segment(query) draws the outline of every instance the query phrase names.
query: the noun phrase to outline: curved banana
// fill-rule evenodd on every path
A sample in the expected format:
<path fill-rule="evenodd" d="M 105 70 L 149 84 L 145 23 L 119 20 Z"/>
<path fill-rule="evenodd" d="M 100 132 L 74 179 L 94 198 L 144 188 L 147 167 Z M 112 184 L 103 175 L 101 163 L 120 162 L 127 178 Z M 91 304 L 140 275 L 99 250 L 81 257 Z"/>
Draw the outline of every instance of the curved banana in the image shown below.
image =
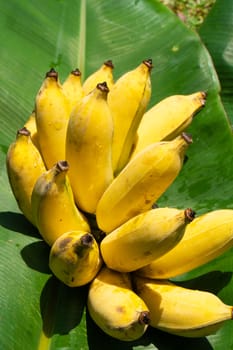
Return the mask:
<path fill-rule="evenodd" d="M 10 185 L 15 198 L 17 202 L 19 208 L 25 216 L 31 223 L 35 225 L 31 207 L 31 196 L 34 185 L 40 175 L 46 170 L 42 159 L 40 154 L 38 150 L 33 143 L 30 136 L 30 132 L 27 128 L 23 127 L 22 129 L 18 130 L 16 140 L 9 146 L 6 158 L 6 163 L 8 176 Z"/>
<path fill-rule="evenodd" d="M 84 94 L 83 92 L 81 80 L 81 73 L 80 71 L 77 67 L 76 69 L 70 72 L 70 73 L 62 85 L 63 91 L 67 98 L 70 104 L 70 112 L 72 112 L 73 108 L 77 105 L 82 98 Z"/>
<path fill-rule="evenodd" d="M 124 167 L 128 160 L 134 140 L 137 129 L 141 119 L 145 111 L 151 96 L 151 85 L 150 74 L 152 67 L 152 60 L 148 59 L 143 61 L 139 66 L 121 76 L 115 83 L 108 95 L 108 101 L 113 117 L 114 129 L 112 155 L 114 172 L 117 173 Z"/>
<path fill-rule="evenodd" d="M 83 83 L 83 89 L 84 95 L 85 95 L 89 94 L 92 90 L 96 88 L 97 84 L 104 82 L 106 82 L 109 89 L 111 90 L 112 87 L 114 83 L 113 76 L 113 72 L 114 66 L 111 60 L 108 60 L 103 63 L 99 69 L 90 75 L 89 76 Z"/>
<path fill-rule="evenodd" d="M 36 182 L 32 192 L 31 205 L 32 203 L 32 209 L 36 225 L 43 239 L 51 246 L 59 236 L 68 231 L 75 230 L 81 230 L 86 232 L 90 232 L 90 228 L 86 218 L 84 216 L 78 209 L 75 204 L 67 173 L 69 169 L 69 164 L 65 161 L 60 161 L 40 176 Z"/>
<path fill-rule="evenodd" d="M 24 127 L 30 131 L 30 136 L 33 143 L 39 151 L 39 144 L 37 132 L 36 122 L 35 115 L 35 111 L 33 111 L 26 122 L 25 121 Z"/>
<path fill-rule="evenodd" d="M 66 133 L 70 112 L 70 107 L 69 102 L 66 97 L 58 80 L 58 73 L 52 68 L 46 75 L 45 79 L 36 97 L 35 108 L 35 113 L 38 135 L 38 139 L 42 156 L 46 165 L 47 169 L 51 168 L 55 163 L 62 159 L 65 159 L 65 141 Z"/>
<path fill-rule="evenodd" d="M 121 273 L 111 270 L 106 267 L 103 267 L 92 282 L 89 287 L 87 305 L 90 316 L 97 325 L 100 328 L 107 334 L 117 339 L 125 341 L 131 341 L 140 338 L 146 331 L 149 321 L 149 314 L 148 309 L 142 299 L 133 292 L 129 275 L 125 273 Z"/>
<path fill-rule="evenodd" d="M 183 238 L 176 246 L 164 255 L 138 271 L 138 274 L 152 278 L 164 279 L 173 277 L 185 273 L 206 263 L 216 258 L 225 252 L 233 246 L 233 209 L 220 209 L 218 210 L 214 210 L 195 218 L 190 224 L 186 226 Z"/>
<path fill-rule="evenodd" d="M 97 242 L 95 240 L 93 235 L 84 231 L 74 230 L 69 232 L 66 232 L 57 239 L 53 244 L 50 251 L 49 262 L 49 266 L 51 270 L 57 278 L 70 287 L 76 287 L 84 285 L 92 281 L 100 269 L 102 263 Z"/>
<path fill-rule="evenodd" d="M 109 268 L 122 272 L 131 272 L 151 262 L 164 254 L 174 247 L 182 238 L 185 227 L 194 217 L 194 212 L 190 209 L 182 210 L 174 208 L 157 208 L 138 215 L 131 219 L 103 238 L 100 247 L 102 256 L 105 263 Z"/>
<path fill-rule="evenodd" d="M 209 292 L 189 289 L 175 285 L 176 284 L 170 282 L 150 279 L 135 276 L 134 281 L 136 293 L 142 298 L 150 310 L 151 320 L 150 325 L 166 332 L 186 337 L 204 337 L 216 332 L 222 325 L 224 321 L 233 319 L 233 310 L 232 306 L 226 305 L 215 295 Z"/>
<path fill-rule="evenodd" d="M 66 158 L 70 166 L 69 176 L 77 205 L 83 210 L 90 213 L 95 213 L 97 203 L 105 190 L 111 182 L 113 178 L 111 155 L 111 150 L 113 130 L 113 126 L 112 117 L 107 102 L 107 95 L 109 91 L 106 83 L 100 83 L 92 92 L 83 98 L 78 107 L 74 109 L 69 121 L 66 140 Z"/>
<path fill-rule="evenodd" d="M 147 146 L 155 142 L 167 140 L 165 141 L 171 140 L 183 132 L 192 122 L 194 115 L 204 107 L 206 100 L 206 93 L 201 91 L 187 95 L 173 95 L 166 98 L 156 104 L 145 113 L 142 118 L 137 131 L 136 140 L 132 156 L 133 157 Z"/>
<path fill-rule="evenodd" d="M 188 135 L 183 134 L 172 141 L 154 143 L 147 147 L 131 160 L 117 177 L 113 181 L 106 190 L 100 200 L 97 207 L 96 216 L 98 225 L 104 232 L 110 232 L 134 216 L 150 209 L 157 200 L 172 183 L 179 173 L 182 167 L 185 151 L 192 140 Z"/>

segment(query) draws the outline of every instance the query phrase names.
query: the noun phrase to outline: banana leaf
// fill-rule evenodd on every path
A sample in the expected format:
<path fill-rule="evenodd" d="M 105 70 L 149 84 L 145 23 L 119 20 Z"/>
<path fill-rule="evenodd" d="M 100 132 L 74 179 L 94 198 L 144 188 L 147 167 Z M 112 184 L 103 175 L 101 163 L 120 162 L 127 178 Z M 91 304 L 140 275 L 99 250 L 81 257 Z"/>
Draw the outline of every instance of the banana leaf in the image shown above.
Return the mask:
<path fill-rule="evenodd" d="M 227 0 L 223 1 L 217 0 L 201 27 L 199 33 L 205 45 L 210 53 L 221 84 L 221 89 L 220 93 L 222 101 L 226 110 L 232 126 L 233 124 L 233 100 L 232 96 L 233 88 L 233 62 L 232 58 L 233 50 L 232 30 L 233 22 L 233 3 Z"/>
<path fill-rule="evenodd" d="M 132 342 L 121 342 L 106 335 L 94 324 L 85 308 L 87 291 L 87 286 L 79 288 L 68 288 L 54 277 L 48 267 L 49 248 L 43 241 L 36 230 L 19 211 L 8 182 L 5 164 L 6 152 L 11 142 L 15 139 L 16 131 L 21 128 L 33 109 L 35 96 L 47 71 L 53 66 L 58 70 L 61 81 L 76 67 L 80 69 L 84 79 L 107 59 L 113 59 L 115 80 L 125 72 L 135 67 L 145 58 L 153 58 L 151 105 L 172 94 L 186 94 L 201 90 L 208 93 L 206 106 L 196 117 L 188 131 L 192 134 L 193 142 L 188 151 L 188 160 L 177 179 L 157 203 L 182 208 L 192 207 L 199 214 L 219 208 L 233 208 L 232 198 L 233 188 L 233 138 L 228 116 L 220 96 L 220 82 L 211 56 L 197 33 L 189 29 L 167 8 L 158 1 L 152 0 L 107 1 L 79 0 L 68 1 L 60 0 L 23 1 L 11 0 L 6 2 L 1 0 L 0 33 L 2 44 L 0 55 L 1 67 L 0 108 L 0 186 L 1 190 L 0 211 L 0 258 L 0 348 L 6 350 L 89 350 L 105 349 L 118 350 L 163 350 L 183 349 L 218 350 L 233 348 L 233 323 L 229 321 L 215 334 L 208 337 L 193 339 L 174 336 L 150 328 L 140 340 Z M 217 259 L 176 279 L 177 283 L 193 288 L 212 291 L 228 304 L 233 305 L 232 287 L 233 255 L 231 250 Z M 225 81 L 226 76 L 221 75 L 221 82 Z"/>

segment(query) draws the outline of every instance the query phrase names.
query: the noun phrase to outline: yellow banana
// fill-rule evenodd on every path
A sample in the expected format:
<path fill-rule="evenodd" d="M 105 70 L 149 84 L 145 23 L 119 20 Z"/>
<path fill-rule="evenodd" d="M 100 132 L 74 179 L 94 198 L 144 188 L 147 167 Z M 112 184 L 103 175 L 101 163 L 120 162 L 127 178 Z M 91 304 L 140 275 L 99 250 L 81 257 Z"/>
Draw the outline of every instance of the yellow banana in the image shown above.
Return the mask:
<path fill-rule="evenodd" d="M 31 200 L 32 204 L 32 209 L 36 224 L 39 231 L 44 240 L 51 246 L 59 236 L 68 231 L 75 230 L 80 230 L 90 232 L 90 228 L 86 218 L 84 216 L 78 209 L 75 204 L 73 195 L 67 175 L 69 167 L 68 163 L 65 161 L 58 161 L 55 165 L 40 176 L 36 182 L 32 192 L 32 196 Z"/>
<path fill-rule="evenodd" d="M 95 213 L 97 203 L 107 187 L 111 182 L 113 178 L 111 155 L 111 150 L 113 130 L 113 126 L 112 117 L 107 102 L 108 87 L 106 83 L 100 83 L 92 92 L 83 98 L 78 107 L 74 109 L 69 121 L 66 140 L 66 158 L 70 166 L 69 176 L 77 205 L 83 210 L 90 213 Z"/>
<path fill-rule="evenodd" d="M 70 113 L 76 105 L 77 105 L 84 95 L 83 92 L 81 80 L 81 73 L 80 71 L 77 67 L 76 69 L 70 72 L 70 73 L 62 85 L 63 91 L 67 98 L 70 104 Z"/>
<path fill-rule="evenodd" d="M 144 301 L 150 310 L 151 321 L 150 325 L 166 332 L 186 337 L 200 337 L 207 336 L 217 331 L 222 325 L 224 321 L 233 319 L 233 310 L 232 306 L 226 305 L 215 295 L 209 292 L 189 289 L 175 285 L 176 284 L 166 281 L 154 280 L 135 276 L 134 281 L 136 292 Z"/>
<path fill-rule="evenodd" d="M 155 142 L 167 140 L 171 140 L 183 132 L 191 123 L 195 114 L 205 105 L 206 95 L 203 91 L 187 95 L 173 95 L 166 98 L 156 104 L 143 115 L 137 131 L 136 140 L 132 156 L 133 157 L 147 146 Z"/>
<path fill-rule="evenodd" d="M 76 287 L 84 285 L 92 281 L 100 269 L 102 263 L 97 242 L 95 240 L 93 235 L 84 231 L 76 230 L 66 232 L 57 239 L 52 245 L 49 258 L 49 266 L 51 270 L 57 278 L 70 287 Z"/>
<path fill-rule="evenodd" d="M 46 75 L 45 79 L 36 97 L 35 108 L 35 113 L 39 144 L 41 153 L 45 162 L 47 169 L 51 168 L 55 163 L 62 159 L 65 159 L 65 140 L 68 121 L 70 113 L 70 107 L 69 102 L 66 97 L 58 80 L 58 73 L 52 68 Z"/>
<path fill-rule="evenodd" d="M 109 89 L 111 89 L 114 83 L 113 76 L 113 72 L 114 66 L 111 60 L 107 60 L 101 66 L 98 70 L 93 73 L 84 81 L 83 86 L 84 95 L 86 95 L 90 93 L 99 83 L 106 82 Z"/>
<path fill-rule="evenodd" d="M 17 202 L 19 208 L 25 216 L 31 223 L 35 225 L 35 222 L 33 218 L 31 206 L 31 196 L 34 185 L 38 177 L 45 171 L 45 167 L 42 159 L 40 154 L 38 150 L 33 143 L 30 136 L 30 131 L 25 127 L 17 131 L 16 140 L 9 146 L 6 158 L 7 171 L 10 185 L 13 193 Z"/>
<path fill-rule="evenodd" d="M 114 125 L 113 146 L 112 150 L 113 166 L 114 172 L 117 173 L 124 167 L 128 160 L 138 126 L 147 106 L 151 96 L 151 87 L 150 72 L 152 68 L 152 60 L 148 59 L 143 61 L 139 66 L 121 76 L 115 83 L 108 96 L 108 102 L 112 113 Z"/>
<path fill-rule="evenodd" d="M 30 131 L 31 140 L 38 150 L 39 150 L 39 143 L 38 139 L 36 123 L 35 116 L 35 111 L 33 111 L 24 125 L 24 127 Z"/>
<path fill-rule="evenodd" d="M 218 210 L 211 211 L 195 218 L 190 224 L 186 226 L 183 238 L 176 246 L 164 255 L 138 271 L 140 275 L 152 278 L 164 279 L 173 277 L 185 273 L 210 261 L 222 254 L 233 246 L 233 209 L 220 209 Z"/>
<path fill-rule="evenodd" d="M 109 268 L 122 272 L 131 272 L 151 262 L 164 254 L 174 247 L 182 238 L 185 227 L 194 217 L 194 212 L 190 209 L 182 210 L 174 208 L 165 208 L 152 209 L 144 213 L 138 215 L 131 219 L 121 226 L 106 236 L 102 241 L 100 247 L 102 256 L 104 261 Z"/>
<path fill-rule="evenodd" d="M 162 142 L 155 143 L 147 147 L 131 160 L 117 177 L 113 181 L 106 190 L 100 200 L 97 207 L 96 214 L 97 221 L 99 228 L 106 232 L 110 232 L 134 216 L 150 209 L 157 200 L 172 183 L 179 173 L 183 164 L 184 153 L 192 139 L 187 134 L 183 134 L 172 141 Z"/>
<path fill-rule="evenodd" d="M 146 330 L 149 322 L 149 314 L 148 309 L 142 299 L 133 292 L 129 275 L 111 270 L 106 267 L 103 267 L 92 282 L 89 287 L 87 306 L 91 317 L 98 326 L 100 328 L 107 334 L 119 340 L 128 341 L 136 340 L 142 336 Z"/>

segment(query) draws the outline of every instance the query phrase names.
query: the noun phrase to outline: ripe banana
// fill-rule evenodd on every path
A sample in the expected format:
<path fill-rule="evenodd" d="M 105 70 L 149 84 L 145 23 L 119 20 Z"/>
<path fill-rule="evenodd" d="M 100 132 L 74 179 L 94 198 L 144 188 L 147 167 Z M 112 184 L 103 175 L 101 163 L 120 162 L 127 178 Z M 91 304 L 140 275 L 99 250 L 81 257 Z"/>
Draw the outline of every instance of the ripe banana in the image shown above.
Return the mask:
<path fill-rule="evenodd" d="M 107 60 L 101 66 L 98 70 L 93 73 L 84 81 L 83 86 L 84 95 L 85 95 L 89 94 L 92 90 L 96 88 L 97 84 L 101 83 L 102 82 L 106 82 L 109 89 L 111 90 L 112 87 L 114 83 L 113 76 L 113 72 L 114 66 L 111 60 Z"/>
<path fill-rule="evenodd" d="M 75 230 L 81 230 L 86 232 L 90 232 L 90 228 L 86 218 L 84 216 L 78 209 L 75 204 L 72 192 L 67 175 L 69 167 L 68 163 L 65 161 L 60 161 L 53 166 L 53 167 L 42 174 L 37 180 L 33 189 L 31 201 L 32 209 L 37 228 L 45 241 L 51 246 L 59 236 L 68 231 Z"/>
<path fill-rule="evenodd" d="M 209 292 L 189 289 L 178 286 L 170 282 L 150 279 L 135 276 L 134 281 L 136 293 L 144 300 L 150 311 L 151 321 L 150 325 L 166 332 L 186 337 L 200 337 L 207 336 L 217 331 L 222 325 L 224 321 L 233 319 L 233 310 L 232 306 L 226 305 L 215 295 Z"/>
<path fill-rule="evenodd" d="M 132 156 L 133 157 L 147 146 L 155 142 L 167 140 L 165 141 L 171 140 L 183 132 L 191 123 L 195 114 L 202 109 L 205 104 L 207 94 L 201 91 L 188 95 L 173 95 L 166 98 L 156 104 L 143 115 L 137 131 L 136 139 Z"/>
<path fill-rule="evenodd" d="M 69 232 L 66 232 L 57 239 L 53 244 L 50 251 L 49 262 L 49 266 L 51 270 L 57 278 L 70 287 L 76 287 L 84 285 L 92 281 L 100 269 L 102 263 L 97 242 L 95 240 L 93 235 L 84 231 L 74 230 Z"/>
<path fill-rule="evenodd" d="M 90 213 L 95 213 L 97 203 L 105 190 L 111 182 L 113 177 L 111 154 L 111 150 L 113 130 L 113 125 L 112 118 L 109 107 L 107 103 L 107 95 L 109 91 L 106 83 L 100 83 L 92 92 L 83 98 L 78 107 L 74 109 L 69 121 L 66 140 L 66 158 L 70 166 L 69 176 L 77 205 L 83 210 Z"/>
<path fill-rule="evenodd" d="M 33 143 L 39 151 L 39 143 L 38 139 L 36 123 L 35 116 L 35 111 L 33 111 L 24 125 L 24 126 L 28 131 L 29 129 L 31 139 Z"/>
<path fill-rule="evenodd" d="M 183 238 L 176 246 L 164 255 L 138 271 L 138 274 L 152 278 L 164 279 L 173 277 L 185 273 L 206 263 L 221 255 L 222 254 L 233 246 L 233 209 L 222 209 L 220 210 L 211 211 L 196 218 L 190 224 L 186 226 Z"/>
<path fill-rule="evenodd" d="M 105 191 L 98 204 L 96 212 L 97 223 L 100 228 L 107 233 L 110 232 L 134 216 L 146 211 L 150 209 L 157 200 L 172 183 L 179 173 L 182 168 L 185 151 L 192 140 L 187 134 L 183 134 L 172 141 L 162 142 L 155 143 L 147 147 L 131 160 L 121 172 L 113 181 Z"/>
<path fill-rule="evenodd" d="M 58 73 L 52 68 L 47 74 L 41 87 L 36 97 L 35 106 L 35 113 L 38 135 L 38 139 L 42 156 L 46 165 L 47 169 L 51 168 L 55 163 L 62 159 L 65 159 L 65 140 L 68 121 L 70 113 L 70 107 L 69 102 L 66 97 L 58 80 Z"/>
<path fill-rule="evenodd" d="M 17 131 L 16 140 L 9 146 L 6 158 L 6 163 L 8 176 L 10 185 L 15 198 L 17 202 L 19 208 L 25 216 L 31 223 L 35 225 L 31 208 L 31 196 L 34 185 L 38 177 L 46 170 L 42 159 L 40 154 L 38 150 L 33 143 L 30 136 L 30 131 L 25 127 Z"/>
<path fill-rule="evenodd" d="M 146 331 L 149 321 L 149 314 L 148 309 L 142 299 L 133 292 L 129 275 L 125 273 L 121 273 L 111 270 L 106 267 L 103 267 L 89 286 L 87 305 L 90 315 L 94 322 L 106 333 L 114 338 L 125 341 L 131 341 L 140 338 Z"/>
<path fill-rule="evenodd" d="M 138 215 L 131 219 L 109 234 L 102 240 L 100 247 L 102 256 L 104 261 L 109 268 L 122 272 L 131 272 L 145 265 L 164 254 L 174 247 L 182 238 L 185 227 L 194 217 L 194 212 L 190 209 L 182 210 L 174 208 L 164 208 L 152 209 L 144 213 Z"/>
<path fill-rule="evenodd" d="M 113 166 L 114 172 L 117 173 L 124 167 L 128 160 L 138 126 L 147 106 L 151 96 L 151 87 L 150 72 L 152 68 L 152 60 L 148 59 L 143 61 L 139 66 L 121 76 L 115 83 L 108 96 L 108 102 L 112 113 L 114 125 L 113 146 L 112 150 Z"/>
<path fill-rule="evenodd" d="M 79 103 L 83 96 L 83 92 L 81 80 L 81 73 L 80 71 L 77 67 L 76 69 L 70 72 L 70 73 L 62 85 L 63 91 L 67 98 L 70 104 L 70 112 L 72 111 L 75 106 Z"/>

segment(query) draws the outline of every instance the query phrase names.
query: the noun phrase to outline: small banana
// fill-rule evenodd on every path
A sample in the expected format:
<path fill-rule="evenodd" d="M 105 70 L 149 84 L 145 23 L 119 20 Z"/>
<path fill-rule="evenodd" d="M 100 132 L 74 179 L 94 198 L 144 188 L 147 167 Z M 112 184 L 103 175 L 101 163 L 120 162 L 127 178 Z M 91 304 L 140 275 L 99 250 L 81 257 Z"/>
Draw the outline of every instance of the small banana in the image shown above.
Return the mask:
<path fill-rule="evenodd" d="M 185 131 L 192 121 L 197 112 L 201 110 L 205 104 L 206 100 L 206 93 L 201 91 L 187 95 L 173 95 L 166 98 L 156 104 L 145 113 L 142 118 L 137 131 L 136 140 L 132 154 L 133 157 L 147 146 L 155 142 L 172 140 L 184 131 Z"/>
<path fill-rule="evenodd" d="M 90 233 L 78 230 L 74 230 L 69 232 L 66 232 L 57 239 L 53 244 L 50 251 L 49 262 L 49 266 L 51 270 L 57 278 L 70 287 L 76 287 L 84 285 L 92 281 L 98 272 L 102 264 L 102 263 L 97 242 L 95 241 L 94 236 Z"/>
<path fill-rule="evenodd" d="M 30 136 L 33 143 L 39 151 L 39 143 L 38 139 L 36 123 L 35 116 L 35 111 L 33 111 L 24 125 L 24 127 L 30 131 Z"/>
<path fill-rule="evenodd" d="M 66 140 L 66 158 L 70 166 L 69 175 L 76 203 L 83 210 L 90 213 L 95 213 L 97 203 L 105 190 L 111 182 L 113 178 L 111 151 L 113 127 L 112 117 L 107 102 L 107 95 L 109 91 L 106 82 L 98 84 L 96 88 L 89 94 L 83 98 L 78 107 L 74 109 L 69 121 Z"/>
<path fill-rule="evenodd" d="M 132 290 L 131 281 L 128 274 L 111 270 L 106 267 L 103 267 L 91 283 L 89 287 L 87 305 L 90 316 L 97 325 L 100 328 L 107 334 L 117 339 L 125 341 L 132 341 L 141 337 L 146 331 L 149 321 L 149 315 L 148 308 L 140 297 Z"/>
<path fill-rule="evenodd" d="M 185 227 L 194 217 L 195 213 L 190 209 L 182 210 L 174 208 L 164 208 L 152 209 L 144 213 L 137 215 L 103 238 L 100 247 L 102 256 L 105 263 L 109 268 L 122 272 L 131 272 L 145 265 L 164 254 L 174 247 L 182 238 Z"/>
<path fill-rule="evenodd" d="M 136 293 L 144 300 L 150 311 L 151 320 L 150 325 L 153 327 L 158 328 L 166 332 L 186 337 L 204 337 L 216 332 L 222 325 L 224 321 L 233 319 L 233 307 L 225 304 L 216 296 L 212 293 L 204 291 L 188 289 L 174 284 L 168 281 L 164 281 L 149 279 L 135 276 L 134 281 Z"/>
<path fill-rule="evenodd" d="M 233 209 L 220 209 L 218 210 L 211 211 L 195 218 L 190 224 L 186 226 L 183 238 L 175 247 L 165 254 L 148 265 L 139 270 L 138 274 L 152 278 L 165 279 L 173 277 L 185 273 L 206 263 L 221 255 L 233 246 Z"/>
<path fill-rule="evenodd" d="M 38 134 L 38 139 L 42 156 L 46 165 L 47 169 L 51 168 L 55 163 L 62 159 L 65 159 L 65 141 L 66 133 L 70 112 L 70 107 L 68 99 L 66 97 L 58 80 L 58 73 L 52 68 L 46 75 L 43 83 L 36 97 L 35 106 L 35 111 L 36 123 Z"/>
<path fill-rule="evenodd" d="M 84 95 L 83 92 L 81 80 L 81 73 L 80 71 L 77 67 L 76 69 L 70 72 L 70 73 L 62 85 L 63 91 L 67 98 L 70 104 L 70 112 L 72 112 L 73 108 L 77 105 Z"/>
<path fill-rule="evenodd" d="M 93 73 L 84 81 L 83 85 L 83 89 L 84 95 L 85 95 L 89 94 L 92 90 L 96 88 L 97 84 L 98 84 L 104 81 L 106 82 L 109 89 L 111 90 L 112 87 L 114 83 L 113 76 L 113 72 L 114 66 L 111 60 L 106 60 L 101 66 L 98 70 Z"/>
<path fill-rule="evenodd" d="M 9 146 L 6 158 L 6 163 L 8 176 L 10 185 L 15 198 L 17 202 L 19 208 L 25 216 L 31 223 L 35 225 L 35 220 L 34 222 L 31 206 L 31 196 L 34 185 L 38 177 L 46 170 L 42 159 L 40 154 L 38 150 L 33 143 L 30 136 L 30 132 L 27 128 L 23 127 L 22 129 L 18 130 L 16 140 Z"/>
<path fill-rule="evenodd" d="M 90 228 L 86 218 L 84 216 L 78 209 L 75 204 L 73 195 L 67 175 L 69 168 L 67 161 L 58 161 L 53 167 L 42 174 L 37 180 L 33 188 L 31 201 L 32 209 L 37 228 L 45 241 L 50 245 L 54 243 L 56 239 L 64 233 L 73 230 L 80 230 L 90 232 Z"/>
<path fill-rule="evenodd" d="M 112 182 L 106 190 L 100 200 L 97 207 L 96 215 L 98 226 L 107 233 L 110 232 L 134 216 L 146 211 L 150 209 L 157 200 L 172 183 L 179 173 L 182 168 L 185 151 L 192 140 L 187 134 L 183 134 L 172 141 L 161 142 L 155 143 L 147 147 L 128 163 L 125 167 Z"/>
<path fill-rule="evenodd" d="M 114 125 L 113 146 L 112 150 L 113 166 L 114 172 L 117 173 L 124 167 L 128 160 L 138 126 L 147 106 L 151 96 L 151 85 L 150 74 L 152 67 L 152 60 L 148 59 L 143 61 L 139 66 L 121 76 L 115 83 L 108 96 L 108 102 L 112 113 Z"/>

